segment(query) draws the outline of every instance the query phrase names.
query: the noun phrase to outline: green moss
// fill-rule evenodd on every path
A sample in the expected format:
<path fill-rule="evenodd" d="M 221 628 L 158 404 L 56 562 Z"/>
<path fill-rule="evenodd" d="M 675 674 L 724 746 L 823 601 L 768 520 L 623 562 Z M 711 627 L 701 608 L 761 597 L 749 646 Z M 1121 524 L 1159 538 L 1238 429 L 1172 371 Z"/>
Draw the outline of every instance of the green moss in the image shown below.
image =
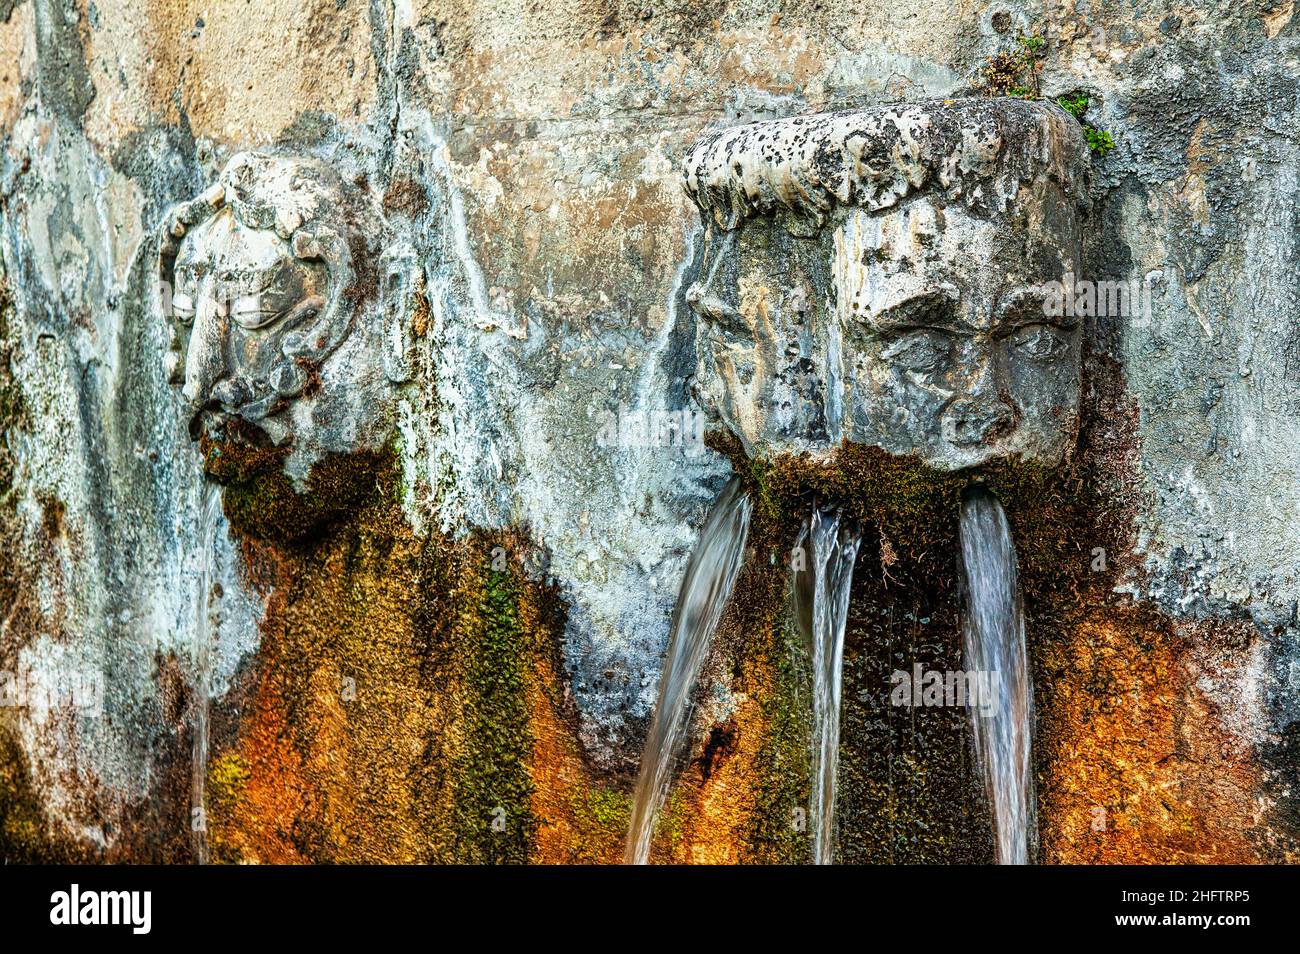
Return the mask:
<path fill-rule="evenodd" d="M 755 778 L 754 810 L 745 834 L 742 855 L 743 860 L 761 863 L 798 864 L 811 862 L 811 833 L 808 826 L 807 810 L 810 794 L 811 768 L 809 744 L 811 736 L 811 693 L 807 678 L 812 664 L 793 626 L 787 625 L 773 631 L 772 687 L 760 700 L 766 731 L 754 762 L 764 770 Z"/>
<path fill-rule="evenodd" d="M 597 784 L 578 789 L 571 803 L 579 842 L 575 847 L 580 857 L 594 861 L 600 860 L 599 847 L 606 844 L 621 845 L 627 831 L 631 816 L 632 800 L 630 793 L 614 788 Z"/>
<path fill-rule="evenodd" d="M 482 582 L 475 600 L 462 610 L 459 636 L 464 641 L 466 708 L 466 746 L 455 770 L 456 861 L 470 863 L 527 863 L 535 842 L 538 824 L 531 808 L 533 784 L 527 768 L 533 742 L 525 696 L 525 664 L 529 658 L 528 637 L 520 625 L 519 603 L 523 588 L 511 561 L 494 560 L 490 551 L 481 556 L 477 574 Z"/>
<path fill-rule="evenodd" d="M 301 544 L 380 497 L 393 495 L 395 484 L 391 451 L 328 455 L 311 468 L 304 493 L 296 490 L 282 467 L 289 449 L 268 446 L 250 426 L 233 421 L 219 439 L 205 437 L 201 443 L 206 475 L 223 486 L 222 502 L 225 515 L 235 531 L 252 537 L 285 544 Z"/>
<path fill-rule="evenodd" d="M 598 786 L 583 791 L 580 805 L 575 808 L 580 819 L 588 821 L 603 833 L 614 835 L 621 838 L 626 832 L 631 812 L 631 797 L 628 793 L 617 789 Z"/>
<path fill-rule="evenodd" d="M 673 788 L 667 797 L 656 821 L 653 839 L 656 848 L 662 847 L 669 858 L 676 858 L 685 838 L 688 807 L 679 789 Z"/>

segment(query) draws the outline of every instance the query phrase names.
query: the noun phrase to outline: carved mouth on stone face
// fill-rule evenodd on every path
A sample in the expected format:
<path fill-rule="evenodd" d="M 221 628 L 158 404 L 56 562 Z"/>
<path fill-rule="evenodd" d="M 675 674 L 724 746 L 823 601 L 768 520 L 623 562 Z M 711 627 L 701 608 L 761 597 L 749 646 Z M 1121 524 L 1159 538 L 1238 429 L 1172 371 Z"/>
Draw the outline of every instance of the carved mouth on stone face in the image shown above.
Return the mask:
<path fill-rule="evenodd" d="M 230 416 L 222 410 L 219 403 L 214 401 L 209 401 L 191 413 L 187 427 L 190 439 L 196 441 L 205 435 L 213 435 L 221 432 L 230 420 Z"/>
<path fill-rule="evenodd" d="M 289 403 L 267 382 L 252 382 L 244 377 L 222 379 L 213 386 L 206 399 L 193 404 L 188 429 L 193 440 L 203 433 L 213 434 L 222 431 L 234 420 L 241 420 L 255 426 L 266 423 L 265 419 L 285 409 Z"/>

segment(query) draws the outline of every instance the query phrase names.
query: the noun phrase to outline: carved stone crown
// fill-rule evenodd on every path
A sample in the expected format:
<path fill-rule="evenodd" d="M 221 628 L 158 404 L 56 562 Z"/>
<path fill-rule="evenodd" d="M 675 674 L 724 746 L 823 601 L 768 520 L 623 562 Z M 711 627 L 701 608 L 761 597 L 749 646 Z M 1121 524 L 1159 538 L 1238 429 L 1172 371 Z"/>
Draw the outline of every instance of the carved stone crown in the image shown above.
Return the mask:
<path fill-rule="evenodd" d="M 915 192 L 934 189 L 981 212 L 998 212 L 1014 201 L 1021 184 L 1046 175 L 1067 194 L 1081 200 L 1086 196 L 1089 153 L 1076 121 L 1056 105 L 1016 99 L 967 98 L 896 105 L 759 122 L 727 129 L 699 139 L 684 161 L 685 187 L 705 218 L 730 231 L 754 216 L 776 216 L 794 235 L 809 235 L 821 228 L 829 212 L 840 205 L 877 211 L 893 206 Z"/>

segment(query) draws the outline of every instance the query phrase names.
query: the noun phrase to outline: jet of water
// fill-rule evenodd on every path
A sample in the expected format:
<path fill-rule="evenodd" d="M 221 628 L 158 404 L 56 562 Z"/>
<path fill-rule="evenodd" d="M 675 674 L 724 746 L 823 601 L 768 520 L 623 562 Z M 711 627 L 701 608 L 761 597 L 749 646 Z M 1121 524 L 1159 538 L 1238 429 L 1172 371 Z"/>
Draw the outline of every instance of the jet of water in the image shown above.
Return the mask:
<path fill-rule="evenodd" d="M 199 540 L 198 578 L 196 582 L 194 639 L 193 648 L 195 663 L 193 746 L 191 773 L 191 843 L 197 864 L 207 864 L 208 848 L 206 826 L 205 786 L 208 763 L 210 694 L 214 626 L 213 586 L 215 567 L 216 534 L 222 518 L 220 486 L 209 482 L 204 485 Z"/>
<path fill-rule="evenodd" d="M 813 661 L 813 683 L 812 792 L 810 809 L 813 837 L 813 859 L 815 864 L 831 864 L 833 859 L 836 786 L 842 702 L 842 680 L 844 637 L 853 572 L 861 538 L 861 530 L 855 522 L 843 523 L 840 511 L 826 511 L 814 506 L 807 535 L 811 543 L 812 557 L 811 646 Z M 796 578 L 795 585 L 798 594 L 800 581 Z"/>
<path fill-rule="evenodd" d="M 647 864 L 655 821 L 669 790 L 674 764 L 686 740 L 695 685 L 711 639 L 734 586 L 742 561 L 752 509 L 748 496 L 741 491 L 739 478 L 733 478 L 715 501 L 685 571 L 671 625 L 667 657 L 660 679 L 659 694 L 640 765 L 625 852 L 626 864 Z"/>
<path fill-rule="evenodd" d="M 996 855 L 999 864 L 1029 864 L 1036 833 L 1035 806 L 1030 760 L 1033 713 L 1032 686 L 1027 657 L 1025 628 L 1018 583 L 1016 554 L 1007 519 L 998 498 L 980 486 L 970 487 L 961 504 L 960 530 L 965 609 L 964 634 L 966 671 L 990 675 L 978 684 L 996 692 L 994 699 L 966 699 L 973 727 L 977 760 L 980 764 L 995 823 Z"/>

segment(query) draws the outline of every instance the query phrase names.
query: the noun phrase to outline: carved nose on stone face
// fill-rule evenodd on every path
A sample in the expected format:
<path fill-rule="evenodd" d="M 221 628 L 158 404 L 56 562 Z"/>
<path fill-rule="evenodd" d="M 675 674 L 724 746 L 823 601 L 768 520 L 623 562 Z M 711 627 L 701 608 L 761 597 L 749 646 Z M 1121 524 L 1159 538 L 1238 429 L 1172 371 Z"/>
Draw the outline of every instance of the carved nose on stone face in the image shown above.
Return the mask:
<path fill-rule="evenodd" d="M 1010 406 L 998 399 L 975 399 L 963 398 L 953 403 L 945 410 L 942 422 L 943 437 L 951 444 L 960 447 L 971 447 L 985 444 L 1008 431 L 1014 422 L 1014 416 Z"/>
<path fill-rule="evenodd" d="M 194 405 L 202 405 L 212 396 L 213 388 L 225 371 L 224 340 L 228 319 L 223 315 L 211 295 L 204 295 L 199 303 L 189 341 L 182 392 L 187 401 Z"/>

